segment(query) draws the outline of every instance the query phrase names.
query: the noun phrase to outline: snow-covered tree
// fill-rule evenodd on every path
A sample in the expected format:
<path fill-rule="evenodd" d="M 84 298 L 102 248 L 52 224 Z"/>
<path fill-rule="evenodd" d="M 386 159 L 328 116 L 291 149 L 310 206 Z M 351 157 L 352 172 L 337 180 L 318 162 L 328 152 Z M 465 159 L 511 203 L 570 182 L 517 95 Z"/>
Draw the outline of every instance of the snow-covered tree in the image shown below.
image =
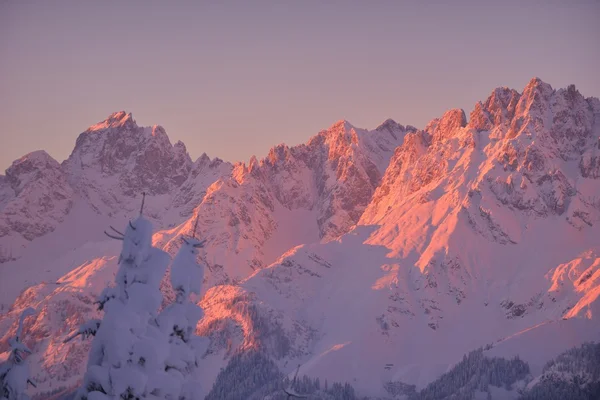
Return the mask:
<path fill-rule="evenodd" d="M 569 349 L 548 362 L 543 368 L 541 375 L 535 378 L 524 391 L 519 400 L 583 400 L 600 398 L 600 343 L 585 343 L 580 346 Z"/>
<path fill-rule="evenodd" d="M 166 271 L 170 258 L 168 254 L 152 246 L 152 224 L 140 214 L 139 217 L 127 224 L 124 235 L 114 228 L 115 234 L 108 235 L 123 242 L 114 287 L 108 287 L 102 293 L 98 301 L 100 309 L 104 311 L 103 321 L 93 320 L 88 322 L 66 340 L 67 341 L 80 334 L 84 336 L 94 336 L 90 351 L 87 369 L 82 386 L 75 395 L 75 399 L 97 400 L 102 399 L 168 399 L 164 387 L 169 385 L 169 378 L 163 369 L 169 352 L 165 336 L 155 323 L 162 296 L 159 288 L 160 282 Z"/>
<path fill-rule="evenodd" d="M 9 356 L 6 362 L 0 365 L 0 400 L 28 400 L 29 396 L 25 393 L 29 384 L 35 386 L 29 375 L 29 368 L 24 358 L 25 354 L 30 354 L 31 350 L 22 342 L 23 324 L 25 318 L 35 314 L 35 310 L 31 308 L 27 308 L 20 315 L 18 326 L 15 336 L 9 340 L 10 352 Z"/>
<path fill-rule="evenodd" d="M 207 347 L 207 338 L 197 337 L 194 333 L 198 322 L 203 316 L 203 309 L 189 299 L 191 294 L 200 295 L 204 274 L 204 265 L 197 263 L 198 249 L 204 246 L 204 242 L 192 237 L 182 237 L 183 242 L 171 265 L 170 276 L 171 284 L 176 296 L 175 302 L 167 307 L 161 312 L 156 321 L 160 329 L 168 336 L 169 352 L 165 365 L 165 370 L 174 380 L 175 386 L 171 395 L 180 400 L 200 399 L 199 395 L 200 391 L 198 381 L 195 376 L 199 358 L 205 351 Z"/>

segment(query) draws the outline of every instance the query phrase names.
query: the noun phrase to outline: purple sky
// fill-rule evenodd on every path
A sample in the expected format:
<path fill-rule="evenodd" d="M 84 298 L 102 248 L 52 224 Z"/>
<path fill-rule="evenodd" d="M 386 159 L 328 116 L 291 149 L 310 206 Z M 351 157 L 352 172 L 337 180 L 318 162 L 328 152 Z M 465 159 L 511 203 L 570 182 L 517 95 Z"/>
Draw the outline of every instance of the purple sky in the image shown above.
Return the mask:
<path fill-rule="evenodd" d="M 520 91 L 534 75 L 557 88 L 573 83 L 585 96 L 600 96 L 600 1 L 462 1 L 440 2 L 380 1 L 255 1 L 242 2 L 126 1 L 4 1 L 0 2 L 0 171 L 31 150 L 44 149 L 60 162 L 70 154 L 79 133 L 118 109 L 132 112 L 139 125 L 162 124 L 173 142 L 183 140 L 194 159 L 203 152 L 231 161 L 246 160 L 253 154 L 264 156 L 273 145 L 284 142 L 290 145 L 301 143 L 339 119 L 346 119 L 358 127 L 374 128 L 387 118 L 420 127 L 449 108 L 463 107 L 468 115 L 477 100 L 484 100 L 495 86 L 510 86 Z"/>

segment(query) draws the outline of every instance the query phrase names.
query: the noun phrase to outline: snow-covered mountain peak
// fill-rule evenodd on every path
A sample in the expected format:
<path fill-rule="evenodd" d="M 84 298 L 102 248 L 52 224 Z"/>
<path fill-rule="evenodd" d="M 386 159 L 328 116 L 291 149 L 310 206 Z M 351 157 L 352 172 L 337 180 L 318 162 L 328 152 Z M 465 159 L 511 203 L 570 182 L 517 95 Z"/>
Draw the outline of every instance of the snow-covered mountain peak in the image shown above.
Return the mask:
<path fill-rule="evenodd" d="M 464 110 L 460 109 L 452 109 L 447 111 L 439 118 L 432 120 L 425 128 L 425 130 L 432 135 L 434 141 L 439 141 L 450 138 L 456 135 L 460 128 L 465 127 L 467 123 Z"/>
<path fill-rule="evenodd" d="M 390 132 L 404 131 L 408 129 L 407 128 L 393 120 L 394 119 L 389 118 L 379 125 L 375 130 L 378 131 L 382 131 L 386 130 Z"/>
<path fill-rule="evenodd" d="M 195 163 L 200 164 L 206 164 L 210 163 L 211 159 L 205 152 L 201 154 L 201 155 L 195 162 Z"/>
<path fill-rule="evenodd" d="M 91 132 L 94 131 L 100 131 L 111 128 L 115 128 L 134 129 L 138 127 L 131 113 L 127 113 L 126 111 L 119 111 L 113 113 L 109 115 L 107 119 L 91 126 L 86 130 Z"/>
<path fill-rule="evenodd" d="M 74 157 L 94 153 L 101 156 L 112 152 L 116 152 L 115 157 L 119 159 L 124 159 L 130 156 L 136 152 L 135 146 L 143 146 L 151 143 L 158 145 L 162 148 L 172 147 L 171 143 L 165 130 L 162 126 L 156 125 L 149 127 L 139 127 L 133 119 L 131 113 L 127 114 L 123 110 L 112 114 L 104 121 L 92 126 L 79 135 L 74 149 L 68 161 Z"/>
<path fill-rule="evenodd" d="M 50 175 L 56 171 L 60 171 L 60 164 L 54 159 L 44 150 L 38 150 L 30 153 L 14 161 L 10 167 L 6 171 L 6 179 L 10 184 L 16 195 L 20 194 L 24 187 L 45 175 Z"/>
<path fill-rule="evenodd" d="M 274 165 L 283 163 L 290 160 L 292 156 L 290 149 L 287 145 L 282 143 L 271 148 L 265 160 L 268 163 L 273 166 Z"/>
<path fill-rule="evenodd" d="M 548 84 L 542 81 L 538 78 L 533 78 L 524 89 L 517 105 L 516 110 L 516 118 L 524 117 L 528 115 L 533 116 L 533 115 L 543 117 L 544 113 L 547 109 L 555 92 L 553 88 Z"/>
<path fill-rule="evenodd" d="M 348 120 L 344 119 L 340 119 L 332 124 L 326 131 L 328 131 L 334 133 L 343 133 L 351 130 L 355 128 L 353 124 L 351 124 Z"/>
<path fill-rule="evenodd" d="M 73 192 L 59 163 L 44 151 L 35 151 L 15 160 L 6 171 L 6 175 L 0 185 L 0 263 L 13 259 L 19 256 L 25 243 L 52 231 L 64 218 L 71 208 Z"/>
<path fill-rule="evenodd" d="M 344 142 L 351 142 L 353 136 L 356 136 L 356 128 L 351 123 L 346 120 L 338 120 L 328 128 L 320 131 L 318 134 L 310 138 L 306 144 L 309 147 L 325 143 L 329 144 L 341 141 Z"/>
<path fill-rule="evenodd" d="M 251 172 L 257 168 L 259 167 L 259 162 L 256 156 L 252 155 L 249 161 L 248 168 L 248 170 Z"/>
<path fill-rule="evenodd" d="M 29 153 L 25 155 L 14 161 L 13 161 L 12 165 L 20 164 L 26 162 L 35 162 L 33 163 L 41 162 L 45 162 L 50 159 L 50 160 L 55 161 L 45 150 L 38 150 Z"/>
<path fill-rule="evenodd" d="M 536 93 L 536 92 L 550 94 L 553 90 L 552 86 L 546 82 L 542 81 L 542 79 L 538 77 L 532 77 L 528 83 L 525 87 L 523 91 L 524 96 L 528 97 Z"/>
<path fill-rule="evenodd" d="M 505 87 L 501 87 L 493 90 L 485 102 L 478 102 L 471 113 L 468 126 L 479 131 L 491 130 L 495 127 L 499 127 L 505 124 L 509 124 L 514 116 L 516 107 L 521 95 L 516 90 Z M 491 131 L 490 135 L 494 134 Z"/>
<path fill-rule="evenodd" d="M 172 145 L 164 128 L 158 125 L 150 127 L 138 127 L 131 115 L 124 112 L 118 112 L 113 114 L 105 121 L 81 133 L 76 142 L 75 148 L 63 165 L 69 176 L 70 183 L 89 199 L 93 206 L 99 209 L 107 205 L 114 209 L 118 209 L 123 195 L 130 197 L 143 192 L 158 195 L 166 194 L 180 186 L 187 180 L 193 165 L 185 146 L 182 142 Z"/>
<path fill-rule="evenodd" d="M 169 142 L 170 145 L 170 141 L 167 134 L 165 128 L 159 125 L 153 125 L 151 129 L 151 136 L 152 136 L 156 138 L 160 138 L 160 140 L 165 140 Z M 179 141 L 178 143 L 184 143 Z"/>
<path fill-rule="evenodd" d="M 201 153 L 203 154 L 194 161 L 195 169 L 211 168 L 213 169 L 217 168 L 222 165 L 225 165 L 231 168 L 232 164 L 224 161 L 218 157 L 212 159 L 205 153 Z M 176 143 L 175 147 L 179 147 L 183 146 L 181 151 L 182 153 L 184 148 L 185 150 L 185 146 L 182 142 L 180 146 Z"/>

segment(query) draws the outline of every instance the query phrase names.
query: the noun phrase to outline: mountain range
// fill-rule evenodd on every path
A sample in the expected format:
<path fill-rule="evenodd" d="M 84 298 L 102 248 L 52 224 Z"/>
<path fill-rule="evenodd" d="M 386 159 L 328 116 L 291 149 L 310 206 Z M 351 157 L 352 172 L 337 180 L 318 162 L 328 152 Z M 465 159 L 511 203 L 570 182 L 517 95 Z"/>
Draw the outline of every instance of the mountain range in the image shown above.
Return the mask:
<path fill-rule="evenodd" d="M 275 145 L 265 158 L 232 164 L 204 154 L 193 162 L 183 142 L 172 144 L 162 126 L 139 127 L 130 113 L 118 112 L 80 134 L 68 159 L 60 163 L 41 150 L 15 160 L 0 179 L 0 352 L 5 351 L 20 311 L 31 306 L 39 312 L 24 329 L 34 353 L 31 358 L 39 393 L 67 389 L 77 384 L 85 369 L 89 342 L 62 342 L 79 324 L 98 315 L 93 301 L 115 275 L 119 245 L 102 234 L 110 226 L 123 227 L 139 210 L 142 194 L 146 194 L 144 213 L 155 225 L 154 245 L 174 255 L 180 242 L 174 239 L 194 228 L 208 242 L 201 257 L 206 267 L 203 298 L 197 299 L 206 312 L 197 332 L 211 339 L 201 377 L 207 392 L 228 360 L 238 352 L 258 350 L 272 359 L 283 372 L 293 372 L 299 363 L 302 374 L 351 384 L 361 395 L 386 396 L 385 385 L 397 381 L 421 388 L 451 368 L 466 353 L 484 345 L 489 356 L 520 356 L 539 375 L 543 365 L 566 349 L 600 337 L 600 99 L 584 96 L 572 85 L 558 90 L 536 77 L 520 92 L 505 87 L 497 88 L 467 116 L 463 110 L 451 109 L 421 129 L 387 120 L 374 130 L 361 129 L 341 120 L 299 146 Z"/>

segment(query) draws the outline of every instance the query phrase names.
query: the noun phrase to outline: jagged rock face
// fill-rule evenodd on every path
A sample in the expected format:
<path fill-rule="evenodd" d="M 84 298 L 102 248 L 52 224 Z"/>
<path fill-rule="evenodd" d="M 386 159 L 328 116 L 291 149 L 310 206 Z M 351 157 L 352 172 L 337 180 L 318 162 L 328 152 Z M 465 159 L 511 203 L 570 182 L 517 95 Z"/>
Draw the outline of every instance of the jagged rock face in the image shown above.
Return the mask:
<path fill-rule="evenodd" d="M 414 264 L 423 274 L 422 283 L 414 283 L 428 294 L 426 301 L 441 303 L 440 295 L 462 302 L 481 272 L 467 260 L 483 250 L 467 246 L 469 253 L 464 252 L 466 238 L 473 233 L 483 240 L 482 249 L 498 246 L 525 246 L 540 220 L 560 218 L 560 232 L 575 228 L 587 238 L 600 219 L 600 186 L 595 179 L 598 132 L 600 132 L 598 99 L 586 99 L 572 87 L 556 90 L 534 78 L 521 93 L 504 88 L 494 90 L 486 102 L 477 104 L 467 125 L 461 110 L 451 110 L 441 118 L 433 121 L 423 130 L 408 133 L 402 145 L 396 149 L 380 185 L 358 225 L 381 225 L 369 243 L 388 246 L 392 254 L 414 257 Z M 531 293 L 532 299 L 519 303 L 506 300 L 505 306 L 512 304 L 507 313 L 517 314 L 540 301 L 537 293 Z M 432 325 L 438 327 L 441 320 L 431 320 Z"/>
<path fill-rule="evenodd" d="M 415 201 L 426 201 L 434 188 L 448 192 L 448 175 L 453 171 L 473 171 L 478 168 L 479 172 L 462 178 L 469 179 L 472 189 L 480 193 L 489 188 L 499 202 L 515 209 L 539 216 L 567 214 L 572 200 L 578 193 L 577 182 L 581 178 L 596 178 L 598 168 L 598 140 L 595 133 L 599 126 L 596 120 L 598 115 L 597 99 L 586 99 L 572 86 L 566 89 L 555 90 L 538 79 L 532 79 L 521 95 L 516 91 L 503 88 L 494 90 L 486 102 L 477 104 L 467 125 L 460 110 L 449 111 L 441 119 L 432 121 L 424 130 L 407 135 L 403 145 L 397 149 L 367 214 L 382 213 L 376 204 L 422 191 Z M 566 165 L 570 162 L 577 162 L 581 175 L 570 173 L 573 168 Z M 472 205 L 479 198 L 470 196 L 464 205 Z M 467 193 L 460 190 L 454 195 L 464 199 Z"/>
<path fill-rule="evenodd" d="M 69 174 L 71 183 L 91 199 L 100 198 L 103 203 L 119 205 L 119 195 L 130 197 L 145 191 L 152 196 L 166 194 L 177 189 L 187 180 L 193 165 L 184 145 L 180 142 L 172 146 L 165 131 L 160 125 L 149 128 L 138 127 L 130 113 L 120 112 L 111 115 L 107 120 L 91 127 L 79 136 L 74 150 L 64 165 Z M 107 182 L 115 182 L 107 186 Z"/>
<path fill-rule="evenodd" d="M 434 143 L 439 142 L 445 139 L 450 139 L 462 128 L 466 126 L 466 117 L 464 111 L 460 109 L 446 111 L 440 119 L 435 119 L 429 123 L 425 129 L 432 137 Z"/>
<path fill-rule="evenodd" d="M 394 130 L 380 129 L 368 134 L 345 124 L 336 124 L 325 135 L 324 145 L 328 147 L 327 161 L 321 175 L 316 180 L 325 184 L 316 186 L 321 199 L 318 221 L 322 237 L 328 239 L 334 238 L 348 231 L 351 226 L 357 223 L 364 210 L 369 203 L 374 192 L 379 183 L 384 170 L 379 168 L 374 157 L 369 156 L 374 153 L 387 154 L 388 159 L 396 145 L 400 144 L 404 134 L 398 125 Z M 309 151 L 314 151 L 311 146 L 317 143 L 309 143 Z"/>
<path fill-rule="evenodd" d="M 278 225 L 273 214 L 274 208 L 274 200 L 267 190 L 260 184 L 253 185 L 252 192 L 245 190 L 234 180 L 220 180 L 209 188 L 201 206 L 198 210 L 199 225 L 203 234 L 213 245 L 225 254 L 245 255 L 245 261 L 252 271 L 266 266 L 262 249 L 266 241 L 270 239 Z M 216 264 L 215 268 L 220 269 L 227 266 L 226 274 L 238 280 L 249 272 L 239 267 L 237 271 L 229 265 L 226 258 Z"/>
<path fill-rule="evenodd" d="M 474 140 L 471 134 L 463 134 L 466 120 L 463 110 L 449 110 L 441 118 L 432 120 L 424 130 L 413 130 L 406 134 L 403 144 L 396 149 L 380 185 L 374 195 L 371 203 L 366 213 L 370 215 L 377 210 L 382 211 L 375 206 L 385 200 L 391 201 L 394 199 L 400 201 L 404 200 L 406 196 L 414 193 L 445 176 L 448 171 L 451 159 L 457 161 L 456 151 L 468 147 L 472 147 Z"/>
<path fill-rule="evenodd" d="M 6 206 L 11 199 L 15 197 L 15 193 L 10 184 L 4 175 L 0 175 L 0 211 Z"/>
<path fill-rule="evenodd" d="M 19 244 L 28 241 L 52 231 L 63 221 L 73 204 L 73 193 L 59 164 L 44 151 L 39 151 L 29 154 L 14 162 L 6 171 L 6 175 L 0 184 L 3 188 L 0 192 L 3 193 L 2 200 L 3 206 L 0 210 L 0 240 L 7 243 L 11 236 Z M 0 262 L 6 261 L 18 256 L 19 247 L 15 249 L 11 246 L 0 246 Z"/>
<path fill-rule="evenodd" d="M 193 163 L 188 177 L 175 194 L 173 200 L 172 206 L 181 210 L 180 215 L 186 217 L 192 215 L 194 208 L 201 204 L 203 199 L 207 192 L 207 188 L 213 183 L 223 177 L 230 176 L 232 171 L 232 165 L 217 158 L 211 160 L 205 153 Z M 178 142 L 174 147 L 181 147 L 184 143 Z"/>
<path fill-rule="evenodd" d="M 212 160 L 205 154 L 195 162 L 192 162 L 183 143 L 179 142 L 172 145 L 165 131 L 161 126 L 145 127 L 138 127 L 131 115 L 123 112 L 113 114 L 105 121 L 91 127 L 79 136 L 75 148 L 69 158 L 63 165 L 69 176 L 71 184 L 91 202 L 98 209 L 103 209 L 107 206 L 113 211 L 125 206 L 135 197 L 146 191 L 148 195 L 173 197 L 173 201 L 162 206 L 181 208 L 181 216 L 189 216 L 195 206 L 200 203 L 208 186 L 220 177 L 229 173 L 232 167 L 218 159 Z"/>
<path fill-rule="evenodd" d="M 358 221 L 379 183 L 384 170 L 395 147 L 402 142 L 406 128 L 389 120 L 372 132 L 355 128 L 346 121 L 340 121 L 327 130 L 321 132 L 306 144 L 290 148 L 284 145 L 278 146 L 271 150 L 268 157 L 260 161 L 253 160 L 248 171 L 249 175 L 262 180 L 281 204 L 288 209 L 316 209 L 321 238 L 325 240 L 333 239 L 344 233 Z"/>
<path fill-rule="evenodd" d="M 580 170 L 583 177 L 596 179 L 600 178 L 600 151 L 595 149 L 591 149 L 582 155 L 579 165 Z"/>
<path fill-rule="evenodd" d="M 520 97 L 520 95 L 516 90 L 507 88 L 496 88 L 484 103 L 477 103 L 473 111 L 470 116 L 470 126 L 479 131 L 487 130 L 492 131 L 494 127 L 504 127 L 510 124 L 514 116 L 516 107 Z M 490 132 L 490 136 L 494 134 Z"/>
<path fill-rule="evenodd" d="M 297 236 L 289 225 L 290 215 L 303 215 L 313 220 L 318 229 L 318 236 L 310 237 L 310 241 L 329 240 L 347 232 L 359 219 L 377 186 L 394 148 L 402 141 L 404 132 L 399 125 L 389 121 L 377 131 L 358 130 L 345 121 L 340 121 L 302 145 L 291 147 L 280 145 L 271 149 L 267 157 L 259 160 L 252 156 L 248 166 L 240 162 L 234 166 L 230 176 L 219 180 L 209 187 L 191 219 L 178 229 L 178 233 L 191 232 L 192 220 L 198 216 L 198 231 L 211 244 L 205 257 L 212 271 L 209 278 L 209 285 L 229 283 L 242 279 L 250 273 L 265 267 L 290 246 L 300 244 L 306 237 Z M 166 238 L 165 245 L 169 248 L 176 248 L 178 244 Z M 277 244 L 282 233 L 289 238 L 283 244 Z M 271 242 L 269 252 L 264 249 Z"/>
<path fill-rule="evenodd" d="M 538 79 L 533 79 L 525 89 L 517 105 L 515 117 L 513 118 L 508 136 L 520 138 L 519 142 L 523 143 L 525 138 L 533 138 L 538 139 L 539 145 L 549 152 L 552 158 L 559 157 L 566 161 L 579 159 L 584 150 L 588 148 L 595 118 L 593 108 L 590 103 L 592 99 L 585 99 L 572 85 L 567 89 L 553 90 L 550 85 L 542 82 Z"/>
<path fill-rule="evenodd" d="M 516 108 L 516 112 L 507 135 L 510 139 L 506 141 L 498 154 L 505 171 L 511 171 L 510 175 L 513 179 L 522 180 L 520 188 L 521 195 L 512 194 L 513 198 L 512 205 L 521 209 L 526 201 L 532 204 L 531 210 L 540 215 L 551 214 L 562 215 L 568 211 L 571 202 L 577 203 L 578 187 L 585 184 L 581 178 L 594 177 L 594 155 L 598 126 L 597 122 L 598 116 L 597 99 L 586 99 L 572 86 L 566 89 L 555 90 L 538 79 L 533 79 L 525 89 Z M 525 201 L 525 188 L 532 186 L 537 195 Z M 574 162 L 578 163 L 581 174 L 573 174 L 568 164 Z M 504 193 L 498 193 L 500 198 L 505 197 Z M 582 210 L 571 210 L 579 214 Z M 593 210 L 583 210 L 587 213 Z"/>
<path fill-rule="evenodd" d="M 65 178 L 57 161 L 52 158 L 44 151 L 38 151 L 29 154 L 14 162 L 6 171 L 6 181 L 14 191 L 15 197 L 23 196 L 31 193 L 34 188 L 32 185 L 41 184 L 45 181 L 49 181 L 53 184 L 59 185 L 59 189 L 65 185 Z"/>
<path fill-rule="evenodd" d="M 587 178 L 596 179 L 600 178 L 600 133 L 597 129 L 592 135 L 591 142 L 592 140 L 592 145 L 583 152 L 579 164 L 579 168 L 583 177 Z M 596 116 L 595 124 L 596 128 L 600 123 L 598 115 L 600 112 L 600 100 L 596 98 L 588 99 L 587 100 L 591 110 Z M 595 140 L 595 146 L 593 145 Z"/>

